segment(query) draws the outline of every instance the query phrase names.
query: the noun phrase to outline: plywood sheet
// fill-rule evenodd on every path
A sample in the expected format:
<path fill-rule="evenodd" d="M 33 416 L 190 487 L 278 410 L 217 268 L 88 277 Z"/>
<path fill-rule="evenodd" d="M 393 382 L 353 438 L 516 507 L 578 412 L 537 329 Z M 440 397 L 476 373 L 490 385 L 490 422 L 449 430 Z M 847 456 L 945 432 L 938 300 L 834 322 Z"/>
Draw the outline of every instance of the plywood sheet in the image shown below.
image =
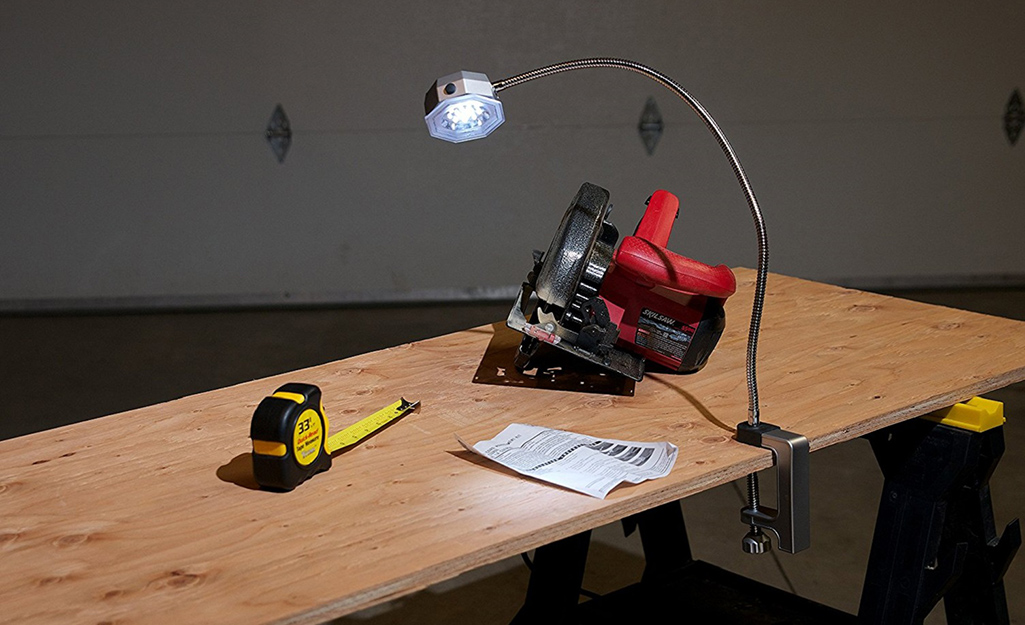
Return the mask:
<path fill-rule="evenodd" d="M 5 620 L 34 623 L 209 623 L 318 622 L 405 594 L 473 568 L 770 466 L 770 453 L 733 442 L 734 425 L 747 417 L 743 363 L 753 272 L 739 270 L 740 292 L 728 302 L 728 328 L 705 370 L 689 377 L 655 373 L 636 386 L 634 397 L 472 383 L 495 328 L 485 326 L 0 443 L 0 602 Z M 765 420 L 808 435 L 815 450 L 1025 378 L 1025 323 L 917 303 L 774 275 L 770 278 L 759 370 Z M 342 426 L 401 397 L 422 400 L 423 408 L 339 459 L 332 469 L 285 495 L 246 488 L 249 420 L 257 402 L 287 380 L 321 385 L 332 422 Z M 615 490 L 604 502 L 515 476 L 461 450 L 454 435 L 473 441 L 492 435 L 511 422 L 523 422 L 630 440 L 669 440 L 681 448 L 679 463 L 668 478 Z"/>

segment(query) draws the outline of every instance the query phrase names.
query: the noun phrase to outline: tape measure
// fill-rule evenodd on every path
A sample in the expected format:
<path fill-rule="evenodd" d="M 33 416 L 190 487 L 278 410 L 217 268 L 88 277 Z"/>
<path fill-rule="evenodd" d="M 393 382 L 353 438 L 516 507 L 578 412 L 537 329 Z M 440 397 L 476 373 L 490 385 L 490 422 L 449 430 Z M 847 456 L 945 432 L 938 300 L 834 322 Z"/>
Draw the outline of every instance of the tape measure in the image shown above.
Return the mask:
<path fill-rule="evenodd" d="M 414 410 L 420 404 L 402 399 L 334 434 L 329 434 L 329 423 L 323 408 L 321 390 L 315 385 L 300 383 L 288 383 L 277 389 L 274 394 L 262 400 L 253 415 L 250 431 L 253 447 L 253 469 L 257 484 L 268 489 L 290 491 L 310 477 L 331 467 L 332 453 L 355 444 L 391 422 Z"/>

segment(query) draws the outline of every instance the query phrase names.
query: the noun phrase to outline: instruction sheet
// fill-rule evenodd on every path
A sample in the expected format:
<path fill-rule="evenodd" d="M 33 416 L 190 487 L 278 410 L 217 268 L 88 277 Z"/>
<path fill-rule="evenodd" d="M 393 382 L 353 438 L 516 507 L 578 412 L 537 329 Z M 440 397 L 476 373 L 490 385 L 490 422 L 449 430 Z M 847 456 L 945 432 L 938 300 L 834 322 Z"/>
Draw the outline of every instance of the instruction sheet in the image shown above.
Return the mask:
<path fill-rule="evenodd" d="M 649 443 L 597 438 L 571 432 L 522 424 L 511 424 L 492 439 L 479 442 L 472 446 L 457 437 L 460 443 L 468 450 L 490 459 L 523 475 L 554 484 L 602 499 L 613 489 L 623 482 L 636 483 L 666 476 L 674 466 L 679 448 L 668 442 Z"/>

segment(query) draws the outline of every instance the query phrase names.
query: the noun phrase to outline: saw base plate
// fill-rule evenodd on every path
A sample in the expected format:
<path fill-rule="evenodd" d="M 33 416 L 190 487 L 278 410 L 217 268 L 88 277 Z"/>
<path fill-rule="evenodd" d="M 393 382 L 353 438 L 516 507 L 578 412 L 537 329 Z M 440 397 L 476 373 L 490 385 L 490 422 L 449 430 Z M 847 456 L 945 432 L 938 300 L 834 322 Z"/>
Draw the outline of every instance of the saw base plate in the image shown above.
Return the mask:
<path fill-rule="evenodd" d="M 587 361 L 625 376 L 636 381 L 641 381 L 644 373 L 644 360 L 638 356 L 617 348 L 612 348 L 605 357 L 593 353 L 580 348 L 575 344 L 576 334 L 555 323 L 532 323 L 527 320 L 536 317 L 537 299 L 528 285 L 524 284 L 521 288 L 506 321 L 508 327 Z"/>

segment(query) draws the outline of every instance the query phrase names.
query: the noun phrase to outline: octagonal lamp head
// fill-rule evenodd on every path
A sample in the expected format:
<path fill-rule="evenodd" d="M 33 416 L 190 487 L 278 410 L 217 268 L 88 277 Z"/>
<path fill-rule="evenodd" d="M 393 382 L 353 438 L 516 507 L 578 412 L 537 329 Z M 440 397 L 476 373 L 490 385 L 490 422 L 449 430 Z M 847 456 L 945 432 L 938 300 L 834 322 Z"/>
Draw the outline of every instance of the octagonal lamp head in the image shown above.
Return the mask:
<path fill-rule="evenodd" d="M 425 121 L 431 136 L 455 143 L 482 138 L 488 135 L 504 122 L 503 106 L 487 76 L 483 73 L 461 71 L 440 77 L 428 91 L 425 98 Z"/>

